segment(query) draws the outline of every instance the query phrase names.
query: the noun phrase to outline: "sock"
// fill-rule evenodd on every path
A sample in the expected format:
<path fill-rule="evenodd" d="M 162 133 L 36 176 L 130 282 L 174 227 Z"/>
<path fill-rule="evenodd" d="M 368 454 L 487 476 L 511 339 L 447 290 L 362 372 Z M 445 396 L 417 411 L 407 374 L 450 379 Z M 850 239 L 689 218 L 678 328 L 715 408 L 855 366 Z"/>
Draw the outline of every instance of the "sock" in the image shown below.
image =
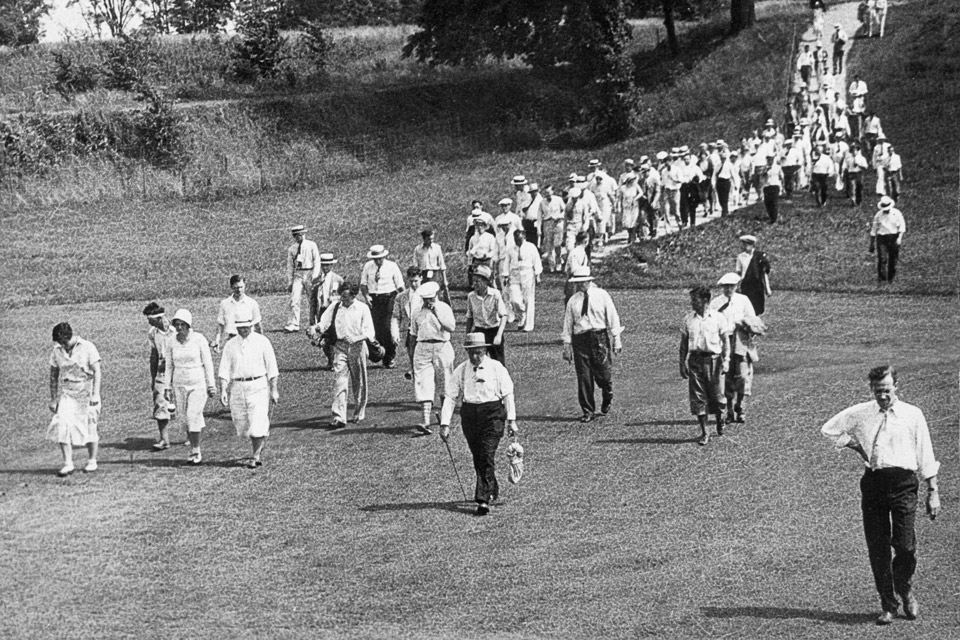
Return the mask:
<path fill-rule="evenodd" d="M 422 424 L 425 426 L 429 426 L 431 423 L 432 401 L 426 401 L 422 403 L 423 416 L 423 420 Z"/>

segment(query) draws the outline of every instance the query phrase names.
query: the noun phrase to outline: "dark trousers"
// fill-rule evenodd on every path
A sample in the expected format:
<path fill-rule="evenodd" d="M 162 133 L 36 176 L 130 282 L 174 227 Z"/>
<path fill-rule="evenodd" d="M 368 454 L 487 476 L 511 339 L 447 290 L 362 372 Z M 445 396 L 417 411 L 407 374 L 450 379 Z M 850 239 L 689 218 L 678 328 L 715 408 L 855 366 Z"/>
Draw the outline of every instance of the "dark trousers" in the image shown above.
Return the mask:
<path fill-rule="evenodd" d="M 499 330 L 499 327 L 488 328 L 475 326 L 473 331 L 482 332 L 485 336 L 485 341 L 491 345 L 488 349 L 489 356 L 498 361 L 506 367 L 505 358 L 503 339 L 500 345 L 494 345 L 494 340 Z"/>
<path fill-rule="evenodd" d="M 912 579 L 916 566 L 916 546 L 915 521 L 918 498 L 918 480 L 915 472 L 898 468 L 886 468 L 874 471 L 868 469 L 860 482 L 862 498 L 861 503 L 865 535 L 871 568 L 884 611 L 896 612 L 899 606 L 897 595 L 903 597 L 912 589 Z"/>
<path fill-rule="evenodd" d="M 811 177 L 811 184 L 817 205 L 822 207 L 825 203 L 827 199 L 829 178 L 828 174 L 822 174 L 814 173 Z"/>
<path fill-rule="evenodd" d="M 885 175 L 886 183 L 887 195 L 892 198 L 895 202 L 897 201 L 900 193 L 900 185 L 901 181 L 900 170 L 896 171 L 887 171 Z"/>
<path fill-rule="evenodd" d="M 716 190 L 717 198 L 719 202 L 721 210 L 721 216 L 724 217 L 729 214 L 729 197 L 731 189 L 731 180 L 717 177 L 716 182 Z"/>
<path fill-rule="evenodd" d="M 787 166 L 783 166 L 784 178 L 784 185 L 785 197 L 789 198 L 792 197 L 793 192 L 797 187 L 797 180 L 799 175 L 800 165 L 789 165 Z"/>
<path fill-rule="evenodd" d="M 812 69 L 812 65 L 804 65 L 800 67 L 800 73 L 803 84 L 808 86 L 810 78 Z"/>
<path fill-rule="evenodd" d="M 680 207 L 681 223 L 685 225 L 689 223 L 691 227 L 695 226 L 697 204 L 699 204 L 699 190 L 698 183 L 682 183 L 680 190 Z"/>
<path fill-rule="evenodd" d="M 833 52 L 833 75 L 839 75 L 842 71 L 843 67 L 843 63 L 844 51 L 843 45 L 835 46 Z"/>
<path fill-rule="evenodd" d="M 371 294 L 371 313 L 376 339 L 385 349 L 383 362 L 385 366 L 390 364 L 396 359 L 396 345 L 393 340 L 391 329 L 391 322 L 394 303 L 397 291 L 387 294 Z"/>
<path fill-rule="evenodd" d="M 770 222 L 775 223 L 778 217 L 778 204 L 780 191 L 780 187 L 777 185 L 763 187 L 763 199 L 765 208 Z"/>
<path fill-rule="evenodd" d="M 460 413 L 462 430 L 473 458 L 476 475 L 475 502 L 489 503 L 499 497 L 499 487 L 495 472 L 495 456 L 500 441 L 503 436 L 506 411 L 500 400 L 492 402 L 474 404 L 463 402 Z"/>
<path fill-rule="evenodd" d="M 863 188 L 862 171 L 848 171 L 845 175 L 845 195 L 852 200 L 855 205 L 860 205 L 862 201 Z"/>
<path fill-rule="evenodd" d="M 878 280 L 883 281 L 892 282 L 896 274 L 896 270 L 899 254 L 899 246 L 896 241 L 899 236 L 896 234 L 876 235 L 878 270 Z"/>
<path fill-rule="evenodd" d="M 602 406 L 608 406 L 613 398 L 612 380 L 612 352 L 609 335 L 606 330 L 599 330 L 572 335 L 572 343 L 574 362 L 578 383 L 578 398 L 580 407 L 583 412 L 592 414 L 597 410 L 594 396 L 595 386 L 600 388 L 602 393 Z"/>
<path fill-rule="evenodd" d="M 536 246 L 539 246 L 539 237 L 535 221 L 524 219 L 522 221 L 522 226 L 525 233 L 526 240 L 532 243 Z"/>

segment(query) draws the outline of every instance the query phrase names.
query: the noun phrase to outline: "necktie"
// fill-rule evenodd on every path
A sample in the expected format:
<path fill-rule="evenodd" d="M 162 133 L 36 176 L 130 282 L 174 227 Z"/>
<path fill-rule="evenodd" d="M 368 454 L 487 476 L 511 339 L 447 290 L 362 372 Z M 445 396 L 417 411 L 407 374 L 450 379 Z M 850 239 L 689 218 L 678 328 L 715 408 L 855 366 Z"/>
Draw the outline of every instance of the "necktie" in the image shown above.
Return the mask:
<path fill-rule="evenodd" d="M 379 286 L 380 272 L 381 268 L 378 266 L 375 274 L 374 283 L 374 287 L 377 288 L 377 292 L 379 292 Z"/>
<path fill-rule="evenodd" d="M 728 308 L 732 301 L 732 299 L 728 299 L 718 310 L 718 312 L 722 313 Z"/>
<path fill-rule="evenodd" d="M 872 470 L 876 470 L 879 456 L 878 447 L 879 438 L 887 423 L 888 415 L 888 411 L 882 411 L 883 415 L 883 418 L 881 423 L 874 438 L 873 444 L 870 456 L 869 465 Z"/>
<path fill-rule="evenodd" d="M 585 290 L 583 293 L 583 301 L 581 309 L 581 316 L 586 316 L 589 308 L 589 303 L 588 292 Z"/>

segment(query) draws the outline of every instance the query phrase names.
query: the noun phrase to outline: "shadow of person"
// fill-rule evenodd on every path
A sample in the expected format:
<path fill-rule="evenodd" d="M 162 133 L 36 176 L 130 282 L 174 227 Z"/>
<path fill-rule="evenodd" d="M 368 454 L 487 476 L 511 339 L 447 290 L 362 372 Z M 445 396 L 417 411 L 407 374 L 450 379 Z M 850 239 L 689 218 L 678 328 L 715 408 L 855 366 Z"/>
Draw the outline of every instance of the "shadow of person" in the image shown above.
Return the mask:
<path fill-rule="evenodd" d="M 876 615 L 871 613 L 856 613 L 828 611 L 782 607 L 749 607 L 701 607 L 702 614 L 707 617 L 725 619 L 740 617 L 749 617 L 773 620 L 782 620 L 800 618 L 846 625 L 860 625 L 874 622 Z"/>
<path fill-rule="evenodd" d="M 660 437 L 616 439 L 606 439 L 594 441 L 597 444 L 664 444 L 675 445 L 698 442 L 700 436 L 689 438 L 670 438 Z"/>
<path fill-rule="evenodd" d="M 475 508 L 475 504 L 471 502 L 465 502 L 461 500 L 447 502 L 425 502 L 403 503 L 394 503 L 375 505 L 370 505 L 360 508 L 360 511 L 371 513 L 393 512 L 400 511 L 437 510 L 466 514 L 472 514 Z"/>
<path fill-rule="evenodd" d="M 153 444 L 158 441 L 151 438 L 133 437 L 129 437 L 121 442 L 100 443 L 100 449 L 115 449 L 125 451 L 153 451 Z"/>

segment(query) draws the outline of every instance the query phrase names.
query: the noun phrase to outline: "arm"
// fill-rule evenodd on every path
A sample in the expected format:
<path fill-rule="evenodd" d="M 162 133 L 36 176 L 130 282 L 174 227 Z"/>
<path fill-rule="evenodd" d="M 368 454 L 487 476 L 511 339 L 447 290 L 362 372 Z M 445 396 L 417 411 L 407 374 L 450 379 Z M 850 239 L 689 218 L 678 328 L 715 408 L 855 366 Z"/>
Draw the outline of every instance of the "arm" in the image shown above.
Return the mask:
<path fill-rule="evenodd" d="M 687 361 L 689 345 L 688 344 L 688 338 L 685 332 L 682 332 L 679 345 L 679 369 L 681 378 L 686 379 L 688 378 L 688 368 Z"/>
<path fill-rule="evenodd" d="M 217 390 L 212 358 L 210 349 L 205 339 L 201 339 L 196 341 L 199 347 L 207 385 L 208 397 L 215 397 Z"/>
<path fill-rule="evenodd" d="M 58 402 L 59 380 L 59 368 L 52 366 L 50 368 L 49 384 L 50 398 L 49 408 L 54 414 L 57 410 Z"/>
<path fill-rule="evenodd" d="M 564 313 L 561 337 L 563 344 L 563 359 L 569 363 L 573 361 L 572 334 L 573 336 L 573 317 L 571 307 L 574 298 L 573 295 L 564 310 Z"/>
<path fill-rule="evenodd" d="M 516 419 L 516 413 L 515 398 L 513 393 L 505 395 L 502 399 L 502 402 L 506 410 L 507 415 L 506 419 L 507 435 L 511 436 L 515 435 L 518 430 Z"/>
<path fill-rule="evenodd" d="M 264 358 L 270 391 L 271 402 L 278 405 L 279 399 L 278 383 L 279 373 L 275 352 L 271 344 L 267 343 L 264 349 Z"/>
<path fill-rule="evenodd" d="M 856 408 L 856 406 L 847 409 L 835 415 L 821 427 L 821 431 L 822 435 L 833 442 L 836 449 L 840 450 L 847 448 L 854 450 L 864 462 L 868 462 L 869 458 L 859 441 L 850 434 L 850 426 L 849 417 Z"/>
<path fill-rule="evenodd" d="M 90 401 L 90 405 L 94 406 L 100 404 L 101 400 L 101 382 L 102 378 L 101 365 L 100 360 L 90 365 L 93 372 L 93 377 L 92 392 Z"/>
<path fill-rule="evenodd" d="M 153 383 L 159 371 L 160 355 L 156 347 L 151 347 L 151 351 L 149 360 L 149 364 L 151 380 L 151 387 Z"/>
<path fill-rule="evenodd" d="M 262 320 L 259 304 L 254 301 L 254 310 L 253 319 L 254 323 L 253 330 L 257 333 L 263 334 L 263 332 L 261 324 Z"/>
<path fill-rule="evenodd" d="M 451 307 L 443 303 L 438 303 L 432 311 L 437 318 L 440 324 L 442 330 L 449 332 L 455 331 L 455 317 Z"/>
<path fill-rule="evenodd" d="M 724 332 L 721 336 L 721 342 L 722 372 L 727 373 L 729 369 L 731 348 L 730 347 L 730 335 Z"/>

